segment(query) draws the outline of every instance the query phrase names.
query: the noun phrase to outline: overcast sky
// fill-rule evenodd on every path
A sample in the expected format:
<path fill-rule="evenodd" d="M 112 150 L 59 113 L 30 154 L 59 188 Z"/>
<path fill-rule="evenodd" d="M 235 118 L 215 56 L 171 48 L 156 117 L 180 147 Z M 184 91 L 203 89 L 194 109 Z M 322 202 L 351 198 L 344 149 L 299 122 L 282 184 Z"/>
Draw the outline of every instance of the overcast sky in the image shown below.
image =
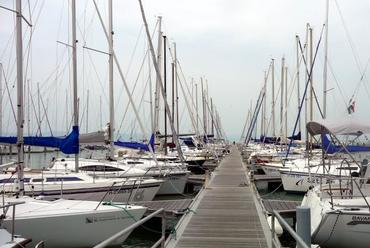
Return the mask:
<path fill-rule="evenodd" d="M 325 18 L 325 9 L 326 1 L 322 0 L 185 0 L 143 0 L 143 2 L 150 28 L 154 28 L 156 16 L 163 15 L 163 30 L 171 41 L 176 41 L 179 60 L 189 81 L 192 76 L 196 81 L 203 75 L 208 81 L 210 94 L 220 113 L 225 131 L 232 140 L 239 139 L 251 100 L 254 103 L 263 84 L 263 75 L 270 63 L 271 57 L 276 59 L 275 79 L 277 91 L 279 86 L 281 57 L 285 55 L 289 73 L 289 85 L 295 70 L 295 37 L 297 33 L 304 44 L 306 23 L 310 23 L 314 30 L 314 43 L 316 47 Z M 339 118 L 346 116 L 346 105 L 354 92 L 356 101 L 356 115 L 370 119 L 370 113 L 366 110 L 370 103 L 366 70 L 370 54 L 370 37 L 368 32 L 370 20 L 370 2 L 365 0 L 348 1 L 340 0 L 330 0 L 329 23 L 329 61 L 331 69 L 328 74 L 328 89 L 334 88 L 328 93 L 328 117 Z M 68 6 L 66 2 L 57 0 L 35 1 L 31 0 L 31 5 L 42 10 L 34 34 L 32 57 L 34 81 L 44 81 L 55 68 L 57 52 L 56 40 L 68 41 Z M 115 47 L 125 68 L 129 65 L 130 57 L 142 25 L 138 2 L 134 0 L 114 0 Z M 9 71 L 7 62 L 12 53 L 7 41 L 12 37 L 13 23 L 13 15 L 5 10 L 0 10 L 0 60 Z M 322 41 L 319 51 L 313 79 L 320 102 L 322 102 L 322 90 L 324 42 Z M 96 17 L 92 22 L 95 27 L 88 31 L 85 38 L 89 40 L 89 46 L 106 49 L 106 42 Z M 78 1 L 77 8 L 79 25 L 82 31 L 92 17 L 92 2 Z M 291 127 L 296 114 L 297 105 L 296 95 L 292 95 L 288 112 Z M 13 1 L 1 0 L 1 5 L 13 8 Z M 99 0 L 100 8 L 105 8 L 105 1 Z M 365 76 L 361 84 L 357 87 L 364 72 Z M 31 17 L 36 20 L 38 11 Z M 268 93 L 268 104 L 272 100 Z M 301 78 L 301 87 L 305 84 Z M 60 55 L 63 48 L 58 48 Z M 296 91 L 290 86 L 290 91 Z M 102 81 L 106 78 L 104 73 Z"/>

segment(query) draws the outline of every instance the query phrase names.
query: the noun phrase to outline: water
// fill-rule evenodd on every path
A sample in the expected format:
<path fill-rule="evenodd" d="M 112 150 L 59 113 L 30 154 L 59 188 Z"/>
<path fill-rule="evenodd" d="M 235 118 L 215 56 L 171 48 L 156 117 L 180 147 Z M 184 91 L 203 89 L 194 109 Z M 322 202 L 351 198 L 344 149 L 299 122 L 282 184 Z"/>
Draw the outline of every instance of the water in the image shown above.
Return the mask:
<path fill-rule="evenodd" d="M 300 201 L 302 201 L 304 195 L 303 194 L 299 194 L 291 193 L 284 191 L 282 186 L 279 186 L 279 188 L 271 189 L 262 189 L 258 190 L 259 193 L 261 198 L 265 199 L 278 200 Z"/>

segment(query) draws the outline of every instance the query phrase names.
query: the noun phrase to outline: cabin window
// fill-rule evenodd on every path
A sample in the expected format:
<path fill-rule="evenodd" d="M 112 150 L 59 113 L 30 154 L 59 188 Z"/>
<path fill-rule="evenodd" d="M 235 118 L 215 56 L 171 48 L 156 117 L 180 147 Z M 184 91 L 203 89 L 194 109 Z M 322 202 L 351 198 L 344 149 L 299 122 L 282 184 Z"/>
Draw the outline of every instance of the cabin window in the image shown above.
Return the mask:
<path fill-rule="evenodd" d="M 44 179 L 42 178 L 35 178 L 31 180 L 33 181 L 31 182 L 35 183 L 44 181 Z"/>
<path fill-rule="evenodd" d="M 46 178 L 46 182 L 51 182 L 66 181 L 84 181 L 80 178 L 76 177 L 53 177 L 49 178 Z"/>
<path fill-rule="evenodd" d="M 16 178 L 8 178 L 6 179 L 2 179 L 1 178 L 0 183 L 4 184 L 7 183 L 14 183 L 15 179 Z"/>
<path fill-rule="evenodd" d="M 88 165 L 90 166 L 86 166 L 80 167 L 80 170 L 85 171 L 90 171 L 102 172 L 106 171 L 110 172 L 115 171 L 124 171 L 124 169 L 113 167 L 101 165 Z"/>
<path fill-rule="evenodd" d="M 145 164 L 143 162 L 135 161 L 127 161 L 127 164 Z"/>

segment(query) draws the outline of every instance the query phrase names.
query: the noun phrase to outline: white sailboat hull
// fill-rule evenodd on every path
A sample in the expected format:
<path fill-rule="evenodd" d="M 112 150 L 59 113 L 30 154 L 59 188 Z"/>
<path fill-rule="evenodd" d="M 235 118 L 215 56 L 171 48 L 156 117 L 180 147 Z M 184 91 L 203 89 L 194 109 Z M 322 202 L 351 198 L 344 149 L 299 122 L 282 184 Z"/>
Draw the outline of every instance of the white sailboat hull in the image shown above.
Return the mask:
<path fill-rule="evenodd" d="M 176 174 L 170 175 L 164 178 L 164 182 L 161 186 L 157 194 L 158 195 L 166 195 L 183 194 L 187 181 L 189 174 L 190 173 L 185 173 L 183 174 Z"/>
<path fill-rule="evenodd" d="M 129 206 L 123 211 L 124 206 L 119 207 L 107 206 L 102 206 L 95 210 L 96 202 L 58 200 L 56 203 L 46 204 L 34 200 L 18 206 L 17 205 L 15 222 L 16 232 L 24 237 L 28 237 L 32 238 L 31 247 L 43 240 L 46 247 L 90 247 L 95 245 L 134 223 L 142 218 L 146 208 L 134 206 Z M 4 226 L 8 231 L 11 230 L 11 217 L 4 219 Z M 115 244 L 120 244 L 127 238 L 130 233 L 128 233 L 116 241 Z M 7 215 L 11 216 L 11 212 Z"/>
<path fill-rule="evenodd" d="M 99 187 L 98 185 L 77 185 L 74 187 L 68 185 L 64 185 L 63 188 L 59 185 L 54 185 L 46 186 L 45 185 L 43 189 L 35 187 L 34 191 L 27 191 L 27 185 L 25 194 L 31 196 L 38 196 L 42 198 L 53 199 L 64 198 L 62 199 L 76 200 L 101 201 L 105 195 L 104 201 L 124 202 L 124 203 L 128 202 L 151 201 L 155 196 L 161 187 L 161 183 L 155 183 L 157 184 L 138 185 L 134 185 L 122 186 L 118 185 L 114 187 L 108 186 Z"/>
<path fill-rule="evenodd" d="M 304 193 L 308 191 L 309 189 L 314 187 L 320 185 L 320 184 L 325 185 L 329 184 L 329 182 L 333 184 L 338 183 L 338 179 L 333 175 L 330 179 L 325 175 L 313 173 L 311 173 L 311 177 L 308 172 L 297 172 L 281 171 L 281 176 L 283 187 L 285 191 L 294 192 L 299 192 Z"/>
<path fill-rule="evenodd" d="M 322 247 L 336 247 L 340 248 L 351 247 L 362 248 L 369 247 L 370 241 L 370 213 L 356 213 L 356 210 L 352 213 L 345 211 L 334 211 L 325 213 L 319 226 L 316 230 L 312 235 L 312 242 L 321 246 Z"/>

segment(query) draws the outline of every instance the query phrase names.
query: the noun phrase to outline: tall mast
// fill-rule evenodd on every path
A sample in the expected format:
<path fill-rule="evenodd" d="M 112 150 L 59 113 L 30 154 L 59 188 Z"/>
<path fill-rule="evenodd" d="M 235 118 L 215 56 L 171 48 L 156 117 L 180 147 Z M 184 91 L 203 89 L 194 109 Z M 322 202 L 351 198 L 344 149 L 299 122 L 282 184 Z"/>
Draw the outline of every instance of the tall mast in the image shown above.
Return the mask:
<path fill-rule="evenodd" d="M 86 128 L 86 133 L 88 133 L 88 129 L 89 117 L 89 90 L 87 90 L 87 94 L 86 105 L 86 125 L 85 130 Z"/>
<path fill-rule="evenodd" d="M 196 132 L 198 136 L 199 133 L 199 122 L 198 107 L 198 87 L 196 86 L 198 86 L 195 82 L 195 91 L 196 107 L 195 105 L 196 109 Z"/>
<path fill-rule="evenodd" d="M 284 134 L 283 133 L 283 128 L 284 122 L 283 118 L 284 110 L 284 81 L 285 83 L 284 77 L 285 59 L 283 56 L 281 63 L 281 76 L 280 93 L 280 134 L 281 142 L 282 144 Z"/>
<path fill-rule="evenodd" d="M 23 135 L 24 121 L 24 114 L 23 91 L 23 54 L 22 31 L 22 13 L 21 0 L 16 0 L 16 47 L 17 69 L 17 138 L 18 166 L 17 166 L 19 186 L 19 195 L 23 196 L 24 192 L 24 176 L 23 172 L 24 168 L 24 139 Z"/>
<path fill-rule="evenodd" d="M 266 107 L 267 101 L 267 96 L 266 98 L 267 90 L 267 73 L 265 70 L 264 75 L 264 88 L 265 96 L 263 100 L 262 116 L 262 120 L 261 133 L 264 137 L 266 134 L 266 122 L 265 124 L 266 119 L 266 115 L 267 105 Z"/>
<path fill-rule="evenodd" d="M 164 82 L 163 80 L 164 86 L 164 104 L 166 104 L 167 100 L 167 73 L 166 48 L 166 40 L 167 40 L 166 36 L 163 36 L 163 76 Z M 167 155 L 167 110 L 165 106 L 164 108 L 164 134 L 165 132 L 164 147 L 165 155 Z"/>
<path fill-rule="evenodd" d="M 114 115 L 114 98 L 113 71 L 113 17 L 112 4 L 112 0 L 108 0 L 108 14 L 109 18 L 108 23 L 108 31 L 109 53 L 109 118 L 110 130 L 109 134 L 110 150 L 110 158 L 113 158 L 114 148 L 114 133 L 115 129 L 114 120 L 115 122 Z"/>
<path fill-rule="evenodd" d="M 42 126 L 41 109 L 40 99 L 41 97 L 40 93 L 39 82 L 37 83 L 37 87 L 38 103 L 38 114 L 39 122 L 38 124 L 39 128 L 38 126 L 39 130 L 39 135 L 42 136 L 42 132 L 41 130 Z"/>
<path fill-rule="evenodd" d="M 177 58 L 176 43 L 174 43 L 174 61 L 175 79 L 175 85 L 176 103 L 176 124 L 177 128 L 176 128 L 178 135 L 179 133 L 179 101 L 178 90 L 177 69 Z"/>
<path fill-rule="evenodd" d="M 69 106 L 68 105 L 68 92 L 66 89 L 66 93 L 65 104 L 66 102 L 65 108 L 66 112 L 65 110 L 66 119 L 65 117 L 65 123 L 66 133 L 70 132 L 69 131 L 69 124 L 68 115 L 69 117 L 68 110 Z"/>
<path fill-rule="evenodd" d="M 99 121 L 100 127 L 99 125 L 99 130 L 102 130 L 103 126 L 102 128 L 102 97 L 100 94 L 99 101 L 99 108 L 100 112 L 99 110 L 100 116 L 99 114 L 100 119 L 99 117 Z"/>
<path fill-rule="evenodd" d="M 299 38 L 297 34 L 296 39 L 296 71 L 297 95 L 297 99 L 298 113 L 299 111 L 301 101 L 300 96 L 300 61 L 299 44 Z M 299 115 L 298 125 L 298 129 L 300 133 L 301 131 L 301 115 Z"/>
<path fill-rule="evenodd" d="M 213 101 L 211 96 L 210 100 L 211 108 L 211 133 L 214 137 L 214 116 Z"/>
<path fill-rule="evenodd" d="M 305 46 L 305 54 L 306 62 L 308 59 L 308 50 L 309 32 L 310 26 L 308 22 L 306 25 L 306 29 Z M 308 110 L 309 112 L 308 105 L 308 94 L 306 94 L 305 97 L 305 123 L 303 124 L 307 125 L 308 121 Z M 306 146 L 306 151 L 310 150 L 309 149 L 309 134 L 307 128 L 305 128 Z M 305 73 L 305 82 L 307 82 L 308 78 L 308 73 L 306 68 Z M 308 66 L 306 63 L 305 68 Z"/>
<path fill-rule="evenodd" d="M 1 62 L 0 65 L 0 136 L 2 135 L 3 117 L 3 95 L 2 82 L 2 78 L 3 66 Z M 0 146 L 0 164 L 4 163 L 3 162 L 2 150 L 2 146 Z"/>
<path fill-rule="evenodd" d="M 272 101 L 272 135 L 274 138 L 276 134 L 275 131 L 275 98 L 274 81 L 274 75 L 275 77 L 274 68 L 274 59 L 272 59 L 271 63 L 272 83 Z"/>
<path fill-rule="evenodd" d="M 74 127 L 78 128 L 79 124 L 78 103 L 77 80 L 77 49 L 76 44 L 77 46 L 76 31 L 76 0 L 72 0 L 72 5 L 71 3 L 72 11 L 72 61 L 73 65 L 72 69 L 73 77 L 73 108 L 74 112 L 73 117 L 73 121 Z M 78 172 L 79 170 L 79 153 L 75 154 L 75 171 Z"/>
<path fill-rule="evenodd" d="M 153 99 L 153 88 L 152 83 L 151 68 L 151 64 L 150 55 L 148 52 L 148 64 L 149 88 L 149 96 L 150 108 L 150 112 L 151 130 L 151 134 L 155 134 L 154 119 Z M 148 48 L 149 50 L 149 46 L 148 44 Z"/>
<path fill-rule="evenodd" d="M 172 75 L 171 73 L 172 79 L 171 81 L 172 85 L 171 89 L 172 91 L 172 118 L 175 122 L 175 73 L 174 62 L 172 62 L 171 65 L 171 69 L 172 69 L 171 71 Z"/>
<path fill-rule="evenodd" d="M 314 89 L 313 84 L 313 71 L 311 70 L 313 66 L 313 29 L 311 28 L 309 29 L 310 45 L 310 58 L 309 62 L 311 74 L 310 77 L 310 121 L 313 121 L 313 103 L 314 99 L 313 93 Z M 312 138 L 311 136 L 311 140 L 312 142 Z"/>
<path fill-rule="evenodd" d="M 285 67 L 285 106 L 284 111 L 285 119 L 284 124 L 285 130 L 284 137 L 287 138 L 288 130 L 287 124 L 288 120 L 287 122 L 288 106 L 288 67 Z"/>
<path fill-rule="evenodd" d="M 204 135 L 207 135 L 207 116 L 205 103 L 206 101 L 204 92 L 203 77 L 201 77 L 201 92 L 202 102 L 203 118 L 203 127 Z"/>
<path fill-rule="evenodd" d="M 325 31 L 325 54 L 324 61 L 323 80 L 323 118 L 325 119 L 327 116 L 327 73 L 328 55 L 328 25 L 329 7 L 329 0 L 326 0 L 326 8 Z"/>
<path fill-rule="evenodd" d="M 160 92 L 160 84 L 159 86 L 162 71 L 162 67 L 160 66 L 159 67 L 158 73 L 156 70 L 156 83 L 155 98 L 154 109 L 155 107 L 154 116 L 154 128 L 155 134 L 159 129 L 159 112 Z M 162 29 L 161 31 L 162 23 L 162 16 L 158 16 L 158 32 L 157 51 L 157 56 L 156 60 L 157 64 L 161 66 L 162 50 Z"/>

